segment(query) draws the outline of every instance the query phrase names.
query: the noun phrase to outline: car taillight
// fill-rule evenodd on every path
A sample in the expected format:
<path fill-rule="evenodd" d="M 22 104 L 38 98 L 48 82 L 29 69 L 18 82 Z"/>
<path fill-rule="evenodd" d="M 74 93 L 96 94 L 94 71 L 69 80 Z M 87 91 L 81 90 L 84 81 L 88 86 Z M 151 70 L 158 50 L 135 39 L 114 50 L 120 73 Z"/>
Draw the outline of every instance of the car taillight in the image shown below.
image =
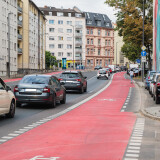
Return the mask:
<path fill-rule="evenodd" d="M 150 76 L 147 78 L 150 79 Z"/>
<path fill-rule="evenodd" d="M 80 82 L 82 80 L 80 79 L 76 79 L 76 81 Z"/>
<path fill-rule="evenodd" d="M 14 88 L 14 92 L 18 92 L 18 87 L 16 85 Z"/>
<path fill-rule="evenodd" d="M 45 87 L 43 90 L 44 93 L 50 93 L 50 88 Z"/>
<path fill-rule="evenodd" d="M 60 78 L 58 80 L 60 81 L 64 79 Z"/>
<path fill-rule="evenodd" d="M 157 87 L 160 87 L 160 83 L 157 83 Z"/>

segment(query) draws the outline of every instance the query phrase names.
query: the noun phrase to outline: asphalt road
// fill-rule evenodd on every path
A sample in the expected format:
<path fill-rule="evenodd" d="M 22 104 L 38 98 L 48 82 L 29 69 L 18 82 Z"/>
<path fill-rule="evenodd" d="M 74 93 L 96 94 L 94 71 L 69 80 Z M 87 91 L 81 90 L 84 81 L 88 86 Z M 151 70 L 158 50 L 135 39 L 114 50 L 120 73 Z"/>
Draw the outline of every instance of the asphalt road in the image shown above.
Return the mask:
<path fill-rule="evenodd" d="M 41 119 L 58 113 L 75 104 L 85 99 L 98 91 L 106 85 L 109 81 L 110 80 L 102 79 L 97 80 L 96 75 L 97 72 L 96 71 L 92 71 L 90 72 L 83 72 L 84 76 L 87 76 L 87 80 L 88 86 L 87 91 L 86 93 L 80 94 L 77 92 L 67 92 L 67 97 L 66 104 L 57 104 L 57 107 L 55 108 L 49 108 L 44 105 L 38 106 L 40 105 L 24 105 L 20 108 L 16 108 L 16 113 L 14 118 L 12 119 L 8 119 L 3 116 L 0 116 L 0 137 L 2 137 L 7 135 L 10 133 L 14 132 L 14 131 L 24 127 L 25 126 L 29 125 Z M 14 82 L 6 83 L 13 89 L 16 84 L 18 84 L 18 81 Z"/>

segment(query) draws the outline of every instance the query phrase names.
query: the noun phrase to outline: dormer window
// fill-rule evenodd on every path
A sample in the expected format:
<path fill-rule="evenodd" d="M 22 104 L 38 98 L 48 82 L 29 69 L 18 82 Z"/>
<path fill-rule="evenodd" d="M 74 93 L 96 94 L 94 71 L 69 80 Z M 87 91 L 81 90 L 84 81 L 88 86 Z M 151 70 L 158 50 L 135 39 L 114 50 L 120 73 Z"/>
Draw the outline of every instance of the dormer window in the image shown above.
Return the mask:
<path fill-rule="evenodd" d="M 97 26 L 101 26 L 101 21 L 97 21 Z"/>
<path fill-rule="evenodd" d="M 82 17 L 82 14 L 78 13 L 77 14 L 76 12 L 75 17 Z"/>
<path fill-rule="evenodd" d="M 92 24 L 92 20 L 87 20 L 87 24 Z"/>
<path fill-rule="evenodd" d="M 57 12 L 57 16 L 63 16 L 63 12 Z"/>
<path fill-rule="evenodd" d="M 49 12 L 49 16 L 52 16 L 52 12 Z"/>
<path fill-rule="evenodd" d="M 107 21 L 106 26 L 109 27 L 109 23 Z"/>

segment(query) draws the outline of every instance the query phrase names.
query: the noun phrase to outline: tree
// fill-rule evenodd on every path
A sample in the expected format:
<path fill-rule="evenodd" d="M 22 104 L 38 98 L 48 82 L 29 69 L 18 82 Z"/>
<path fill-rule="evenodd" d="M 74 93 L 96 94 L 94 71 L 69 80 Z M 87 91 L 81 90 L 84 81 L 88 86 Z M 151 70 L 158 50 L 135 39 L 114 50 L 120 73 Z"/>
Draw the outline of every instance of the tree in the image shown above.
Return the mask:
<path fill-rule="evenodd" d="M 57 64 L 56 57 L 51 55 L 52 54 L 48 51 L 45 52 L 45 57 L 46 67 L 49 68 L 54 65 L 57 66 Z"/>
<path fill-rule="evenodd" d="M 142 47 L 143 43 L 142 44 L 143 26 L 143 0 L 106 0 L 106 2 L 105 3 L 111 6 L 116 8 L 118 12 L 117 13 L 117 26 L 116 30 L 118 30 L 119 36 L 123 36 L 124 45 L 123 47 L 123 51 L 125 51 L 124 55 L 130 60 L 135 61 L 137 56 L 138 58 L 141 51 L 140 48 Z M 153 25 L 153 0 L 144 0 L 145 2 L 145 7 L 144 32 L 144 37 L 145 37 L 144 41 L 144 45 L 145 45 L 147 49 L 149 61 L 150 63 L 150 55 L 152 52 L 152 47 L 151 49 L 152 43 L 152 39 L 153 39 L 152 35 Z M 129 54 L 128 49 L 131 48 L 131 52 Z M 133 50 L 133 45 L 136 49 Z M 132 58 L 132 55 L 136 55 L 134 56 Z"/>

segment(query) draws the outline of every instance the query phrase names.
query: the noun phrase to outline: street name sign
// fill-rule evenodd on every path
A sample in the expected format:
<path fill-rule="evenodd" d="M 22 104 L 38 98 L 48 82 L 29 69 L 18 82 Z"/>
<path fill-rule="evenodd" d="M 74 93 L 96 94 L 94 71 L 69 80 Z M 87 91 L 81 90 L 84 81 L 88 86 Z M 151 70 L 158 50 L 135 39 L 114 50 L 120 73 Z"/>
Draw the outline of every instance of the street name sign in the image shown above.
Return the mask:
<path fill-rule="evenodd" d="M 146 56 L 147 52 L 146 54 L 146 51 L 142 51 L 141 54 L 141 56 Z"/>
<path fill-rule="evenodd" d="M 146 56 L 142 56 L 141 59 L 142 62 L 146 62 Z"/>

